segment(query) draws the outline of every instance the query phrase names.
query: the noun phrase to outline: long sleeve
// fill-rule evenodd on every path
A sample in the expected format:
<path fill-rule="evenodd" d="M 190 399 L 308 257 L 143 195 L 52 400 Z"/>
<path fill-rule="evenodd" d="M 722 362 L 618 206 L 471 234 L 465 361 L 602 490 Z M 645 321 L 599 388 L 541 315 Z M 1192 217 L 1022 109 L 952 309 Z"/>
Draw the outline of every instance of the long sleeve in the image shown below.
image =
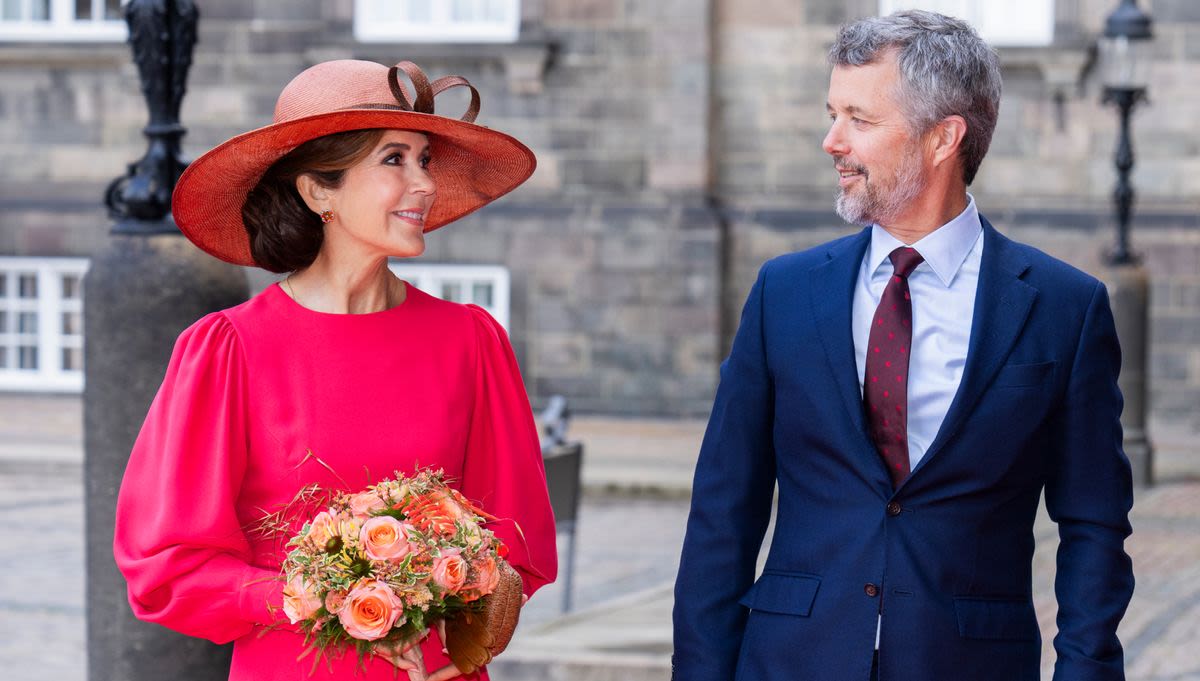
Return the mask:
<path fill-rule="evenodd" d="M 476 376 L 475 394 L 462 481 L 462 492 L 491 515 L 500 518 L 487 526 L 509 547 L 508 560 L 522 576 L 526 596 L 553 581 L 557 572 L 556 536 L 537 431 L 516 360 L 503 328 L 481 308 L 470 306 L 477 337 Z"/>
<path fill-rule="evenodd" d="M 774 451 L 772 443 L 773 387 L 766 359 L 763 312 L 769 262 L 761 271 L 745 305 L 730 355 L 721 366 L 720 383 L 698 460 L 693 486 L 692 501 L 675 589 L 673 677 L 681 681 L 724 680 L 733 679 L 748 612 L 737 603 L 753 582 L 756 558 L 769 520 L 775 476 Z"/>
<path fill-rule="evenodd" d="M 1069 381 L 1060 423 L 1061 445 L 1054 475 L 1046 489 L 1047 510 L 1059 527 L 1060 541 L 1055 589 L 1058 603 L 1058 634 L 1053 642 L 1058 656 L 1054 676 L 1055 681 L 1124 681 L 1123 653 L 1116 631 L 1133 593 L 1134 579 L 1131 561 L 1122 544 L 1131 531 L 1128 517 L 1133 501 L 1130 465 L 1122 449 L 1122 431 L 1119 419 L 1123 402 L 1117 383 L 1121 355 L 1104 285 L 1097 283 L 1084 322 Z"/>
<path fill-rule="evenodd" d="M 163 382 L 133 448 L 118 498 L 113 552 L 118 566 L 127 580 L 130 605 L 138 619 L 158 623 L 182 633 L 223 643 L 247 634 L 255 624 L 270 624 L 276 621 L 267 603 L 281 603 L 281 585 L 274 572 L 250 565 L 251 549 L 234 508 L 247 460 L 246 367 L 235 329 L 220 312 L 199 320 L 179 337 Z"/>

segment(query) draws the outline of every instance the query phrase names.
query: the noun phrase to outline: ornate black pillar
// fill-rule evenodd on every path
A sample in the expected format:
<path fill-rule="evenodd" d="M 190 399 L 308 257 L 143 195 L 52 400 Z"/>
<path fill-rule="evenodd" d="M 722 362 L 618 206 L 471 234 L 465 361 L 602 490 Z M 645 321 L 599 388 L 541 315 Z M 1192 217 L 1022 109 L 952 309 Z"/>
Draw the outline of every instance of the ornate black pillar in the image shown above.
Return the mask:
<path fill-rule="evenodd" d="M 1119 134 L 1113 161 L 1118 175 L 1113 197 L 1117 235 L 1115 247 L 1108 255 L 1103 276 L 1109 290 L 1114 317 L 1122 352 L 1122 367 L 1118 383 L 1125 401 L 1121 417 L 1124 434 L 1123 448 L 1131 463 L 1135 486 L 1150 486 L 1153 482 L 1153 448 L 1148 433 L 1149 391 L 1148 368 L 1149 346 L 1150 277 L 1141 259 L 1130 247 L 1130 234 L 1135 192 L 1129 177 L 1135 162 L 1130 125 L 1132 113 L 1136 105 L 1145 100 L 1145 89 L 1105 87 L 1103 102 L 1117 105 L 1119 120 Z"/>
<path fill-rule="evenodd" d="M 185 165 L 179 144 L 185 131 L 178 119 L 196 34 L 198 12 L 192 0 L 131 0 L 125 10 L 130 38 L 151 120 L 144 130 L 149 142 L 146 154 L 108 187 L 105 198 L 112 220 L 108 244 L 93 257 L 84 285 L 85 331 L 85 383 L 84 398 L 88 677 L 92 681 L 224 681 L 228 676 L 230 649 L 136 620 L 127 602 L 125 581 L 115 567 L 112 548 L 116 496 L 132 445 L 163 375 L 175 340 L 181 331 L 205 313 L 244 302 L 248 291 L 243 271 L 202 253 L 181 236 L 170 214 L 171 193 Z M 163 456 L 182 456 L 188 452 L 164 452 Z"/>

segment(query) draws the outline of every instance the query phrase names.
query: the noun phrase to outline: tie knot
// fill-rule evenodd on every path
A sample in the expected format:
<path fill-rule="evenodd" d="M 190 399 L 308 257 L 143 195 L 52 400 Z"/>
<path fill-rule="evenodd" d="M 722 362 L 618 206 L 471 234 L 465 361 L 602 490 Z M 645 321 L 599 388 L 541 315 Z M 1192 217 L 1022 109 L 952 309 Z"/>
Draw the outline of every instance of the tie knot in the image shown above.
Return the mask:
<path fill-rule="evenodd" d="M 924 259 L 922 255 L 914 249 L 910 247 L 899 247 L 892 252 L 889 257 L 893 265 L 895 275 L 906 279 L 911 273 Z"/>

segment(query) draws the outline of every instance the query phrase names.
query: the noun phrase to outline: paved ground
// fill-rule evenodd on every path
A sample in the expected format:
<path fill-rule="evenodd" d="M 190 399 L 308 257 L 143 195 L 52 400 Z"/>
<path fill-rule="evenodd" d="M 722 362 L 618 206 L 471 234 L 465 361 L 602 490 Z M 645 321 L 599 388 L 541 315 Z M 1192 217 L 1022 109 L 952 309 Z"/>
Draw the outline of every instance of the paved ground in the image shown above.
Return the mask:
<path fill-rule="evenodd" d="M 667 679 L 669 666 L 671 590 L 687 509 L 687 489 L 703 424 L 694 421 L 676 422 L 579 419 L 571 433 L 586 443 L 584 477 L 589 494 L 579 515 L 573 613 L 559 616 L 563 584 L 547 586 L 529 605 L 512 648 L 492 667 L 496 681 L 532 681 L 544 679 L 646 681 Z M 0 536 L 9 558 L 0 574 L 0 663 L 5 681 L 84 681 L 83 564 L 80 410 L 77 398 L 14 397 L 0 395 Z M 1200 465 L 1200 451 L 1168 438 L 1159 442 L 1162 484 L 1138 494 L 1133 517 L 1135 532 L 1128 545 L 1138 576 L 1137 591 L 1121 629 L 1130 681 L 1200 681 Z M 1037 527 L 1038 547 L 1035 559 L 1035 597 L 1047 647 L 1043 677 L 1050 678 L 1054 613 L 1052 582 L 1055 537 L 1053 525 L 1043 518 Z"/>

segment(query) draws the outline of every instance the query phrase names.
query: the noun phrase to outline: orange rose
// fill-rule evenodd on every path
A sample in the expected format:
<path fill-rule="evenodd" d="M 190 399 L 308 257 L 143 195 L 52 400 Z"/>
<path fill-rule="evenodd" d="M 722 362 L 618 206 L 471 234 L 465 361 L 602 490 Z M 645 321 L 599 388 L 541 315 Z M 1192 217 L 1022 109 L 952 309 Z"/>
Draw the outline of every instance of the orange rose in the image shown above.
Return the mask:
<path fill-rule="evenodd" d="M 359 536 L 360 543 L 368 556 L 374 560 L 401 560 L 415 549 L 409 543 L 405 525 L 394 518 L 389 516 L 375 516 L 366 521 L 362 526 Z"/>
<path fill-rule="evenodd" d="M 347 592 L 343 590 L 332 590 L 327 593 L 325 597 L 324 604 L 327 612 L 334 615 L 338 614 L 347 596 Z"/>
<path fill-rule="evenodd" d="M 347 595 L 337 616 L 349 636 L 357 639 L 371 641 L 377 640 L 387 635 L 396 624 L 402 623 L 403 603 L 385 583 L 374 580 L 359 582 Z"/>
<path fill-rule="evenodd" d="M 349 504 L 351 512 L 358 520 L 365 520 L 371 516 L 373 511 L 381 511 L 387 508 L 387 505 L 377 492 L 368 491 L 356 494 L 350 498 Z"/>
<path fill-rule="evenodd" d="M 311 617 L 322 607 L 322 599 L 315 593 L 313 584 L 299 576 L 294 576 L 287 583 L 283 591 L 283 609 L 289 620 L 293 624 Z"/>
<path fill-rule="evenodd" d="M 475 577 L 463 587 L 459 595 L 467 602 L 476 600 L 493 592 L 497 587 L 500 579 L 498 566 L 495 558 L 490 555 L 483 555 L 471 563 L 471 571 Z"/>
<path fill-rule="evenodd" d="M 464 585 L 467 576 L 468 564 L 461 556 L 459 549 L 445 549 L 434 561 L 432 572 L 432 580 L 448 593 L 455 593 Z"/>
<path fill-rule="evenodd" d="M 328 511 L 321 511 L 310 523 L 308 532 L 305 536 L 305 540 L 318 547 L 324 547 L 330 538 L 336 535 L 333 518 Z"/>

